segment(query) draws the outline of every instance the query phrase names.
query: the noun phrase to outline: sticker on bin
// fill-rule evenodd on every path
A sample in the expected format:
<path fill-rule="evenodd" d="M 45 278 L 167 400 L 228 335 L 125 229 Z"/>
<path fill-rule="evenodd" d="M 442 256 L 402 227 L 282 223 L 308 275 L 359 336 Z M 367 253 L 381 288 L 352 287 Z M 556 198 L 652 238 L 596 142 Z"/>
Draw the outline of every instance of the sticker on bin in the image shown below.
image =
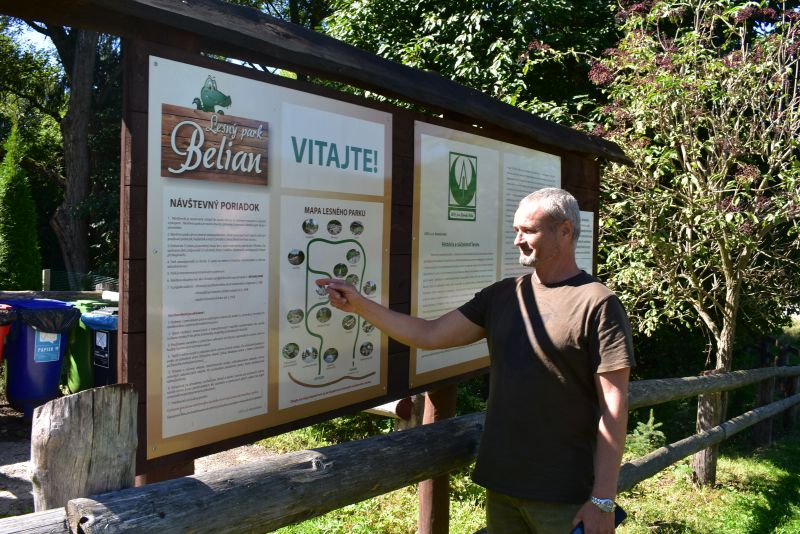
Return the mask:
<path fill-rule="evenodd" d="M 50 333 L 42 332 L 37 330 L 35 333 L 34 362 L 41 363 L 58 361 L 60 357 L 60 349 L 61 333 Z"/>
<path fill-rule="evenodd" d="M 109 365 L 108 336 L 108 332 L 102 331 L 97 331 L 95 334 L 95 340 L 93 354 L 94 366 L 100 367 L 108 369 Z"/>

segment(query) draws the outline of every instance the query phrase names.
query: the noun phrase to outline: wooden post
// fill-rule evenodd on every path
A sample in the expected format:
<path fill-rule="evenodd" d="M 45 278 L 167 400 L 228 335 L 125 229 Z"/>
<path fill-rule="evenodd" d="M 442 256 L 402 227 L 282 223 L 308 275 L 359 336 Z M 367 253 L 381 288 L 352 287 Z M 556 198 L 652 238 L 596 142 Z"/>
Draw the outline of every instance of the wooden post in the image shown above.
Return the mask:
<path fill-rule="evenodd" d="M 753 427 L 753 439 L 755 444 L 766 446 L 770 445 L 772 441 L 772 434 L 773 420 L 770 418 L 759 423 Z M 776 379 L 772 377 L 761 382 L 758 387 L 755 406 L 758 407 L 766 405 L 772 402 L 774 398 Z M 759 345 L 759 367 L 763 368 L 774 367 L 775 363 L 770 344 L 770 338 L 764 336 Z"/>
<path fill-rule="evenodd" d="M 784 393 L 784 398 L 788 398 L 800 392 L 800 376 L 787 376 L 782 380 Z M 796 423 L 800 414 L 800 407 L 796 405 L 783 413 L 783 425 L 784 429 L 788 429 Z M 782 344 L 780 350 L 779 361 L 778 365 L 782 367 L 788 367 L 790 364 L 790 352 L 798 352 L 792 345 L 786 344 Z"/>
<path fill-rule="evenodd" d="M 51 286 L 51 269 L 42 269 L 42 291 L 49 291 Z"/>
<path fill-rule="evenodd" d="M 418 488 L 419 509 L 418 534 L 447 534 L 449 530 L 449 473 L 434 478 L 420 482 Z M 422 425 L 436 422 L 455 416 L 456 410 L 456 399 L 457 385 L 450 385 L 427 393 L 426 398 Z"/>
<path fill-rule="evenodd" d="M 137 439 L 136 424 L 137 393 L 131 384 L 118 384 L 87 390 L 51 401 L 34 410 L 31 438 L 31 472 L 35 510 L 40 511 L 63 507 L 72 499 L 130 487 L 134 484 Z"/>

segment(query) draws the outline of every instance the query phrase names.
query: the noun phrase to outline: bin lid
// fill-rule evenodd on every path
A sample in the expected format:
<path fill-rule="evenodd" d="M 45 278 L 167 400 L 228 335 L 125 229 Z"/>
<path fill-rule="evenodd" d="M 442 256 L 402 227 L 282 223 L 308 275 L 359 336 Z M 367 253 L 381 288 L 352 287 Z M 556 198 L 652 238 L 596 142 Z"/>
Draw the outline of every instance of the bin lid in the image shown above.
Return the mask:
<path fill-rule="evenodd" d="M 15 309 L 11 306 L 7 304 L 0 304 L 0 326 L 7 325 L 12 323 L 16 321 L 17 315 Z"/>
<path fill-rule="evenodd" d="M 111 330 L 116 331 L 118 324 L 118 315 L 103 311 L 109 309 L 107 308 L 81 314 L 81 320 L 85 326 L 93 330 Z"/>
<path fill-rule="evenodd" d="M 59 333 L 69 330 L 80 315 L 80 311 L 67 302 L 50 299 L 16 299 L 0 301 L 0 304 L 6 304 L 15 308 L 19 320 L 37 330 L 49 333 Z"/>
<path fill-rule="evenodd" d="M 105 300 L 85 299 L 81 299 L 70 302 L 83 313 L 91 311 L 108 305 L 112 302 Z"/>

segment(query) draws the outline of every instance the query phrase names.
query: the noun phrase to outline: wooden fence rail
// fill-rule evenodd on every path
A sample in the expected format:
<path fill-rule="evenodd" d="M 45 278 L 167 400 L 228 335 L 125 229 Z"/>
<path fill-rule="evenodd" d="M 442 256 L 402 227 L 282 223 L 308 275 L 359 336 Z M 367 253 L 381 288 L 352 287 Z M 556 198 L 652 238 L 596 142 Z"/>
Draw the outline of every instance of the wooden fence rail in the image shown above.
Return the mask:
<path fill-rule="evenodd" d="M 478 413 L 398 432 L 310 451 L 289 453 L 242 466 L 69 501 L 65 509 L 59 509 L 0 520 L 0 532 L 45 533 L 87 533 L 194 531 L 201 520 L 204 530 L 219 532 L 265 532 L 320 515 L 337 508 L 403 487 L 468 465 L 474 460 L 482 431 L 484 414 Z M 622 465 L 619 488 L 626 490 L 678 460 L 719 442 L 752 425 L 800 404 L 800 393 L 756 409 L 734 418 L 713 429 L 666 446 L 642 458 Z M 725 391 L 773 377 L 800 375 L 800 366 L 735 372 L 694 378 L 641 381 L 631 384 L 629 403 L 633 409 L 710 392 Z M 658 391 L 666 387 L 672 388 L 671 392 Z"/>
<path fill-rule="evenodd" d="M 629 387 L 629 410 L 633 410 L 662 403 L 714 392 L 728 391 L 776 377 L 788 377 L 800 375 L 800 366 L 785 366 L 744 370 L 694 377 L 646 380 L 632 382 Z"/>

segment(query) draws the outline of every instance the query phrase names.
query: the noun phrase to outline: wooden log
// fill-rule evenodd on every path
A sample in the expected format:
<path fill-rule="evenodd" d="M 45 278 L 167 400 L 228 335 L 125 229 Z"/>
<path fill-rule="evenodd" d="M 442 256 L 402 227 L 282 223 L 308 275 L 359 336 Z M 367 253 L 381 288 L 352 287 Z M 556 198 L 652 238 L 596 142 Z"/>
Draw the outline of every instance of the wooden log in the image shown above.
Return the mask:
<path fill-rule="evenodd" d="M 395 419 L 407 420 L 411 418 L 413 405 L 411 397 L 405 397 L 405 398 L 393 401 L 365 410 L 365 412 Z"/>
<path fill-rule="evenodd" d="M 34 410 L 31 441 L 31 472 L 35 511 L 64 507 L 70 499 L 133 486 L 135 471 L 135 455 L 137 443 L 136 423 L 137 393 L 130 384 L 119 384 L 84 391 L 48 402 Z"/>
<path fill-rule="evenodd" d="M 629 387 L 629 409 L 633 410 L 662 403 L 712 392 L 728 391 L 773 377 L 787 377 L 800 375 L 800 366 L 792 366 L 727 372 L 705 376 L 647 380 L 632 382 Z"/>
<path fill-rule="evenodd" d="M 66 509 L 64 507 L 54 509 L 0 519 L 0 534 L 71 534 L 68 527 L 66 519 Z"/>
<path fill-rule="evenodd" d="M 449 530 L 449 473 L 444 473 L 437 477 L 421 482 L 418 487 L 418 500 L 419 504 L 418 519 L 418 534 L 447 534 Z M 453 384 L 427 393 L 424 406 L 423 425 L 432 424 L 455 416 L 456 410 L 457 385 Z"/>
<path fill-rule="evenodd" d="M 703 449 L 711 447 L 739 432 L 767 418 L 772 417 L 800 403 L 800 393 L 796 395 L 750 411 L 737 417 L 733 418 L 718 426 L 661 448 L 641 458 L 623 464 L 620 471 L 620 477 L 618 485 L 618 492 L 627 491 L 640 482 L 652 476 L 678 461 Z"/>
<path fill-rule="evenodd" d="M 484 413 L 477 413 L 437 423 L 311 451 L 302 451 L 265 459 L 246 465 L 70 501 L 67 506 L 68 523 L 75 532 L 79 526 L 85 534 L 101 533 L 108 534 L 125 531 L 138 533 L 196 531 L 201 523 L 203 531 L 219 533 L 234 532 L 265 532 L 327 513 L 332 510 L 470 465 L 475 456 L 483 425 Z"/>

